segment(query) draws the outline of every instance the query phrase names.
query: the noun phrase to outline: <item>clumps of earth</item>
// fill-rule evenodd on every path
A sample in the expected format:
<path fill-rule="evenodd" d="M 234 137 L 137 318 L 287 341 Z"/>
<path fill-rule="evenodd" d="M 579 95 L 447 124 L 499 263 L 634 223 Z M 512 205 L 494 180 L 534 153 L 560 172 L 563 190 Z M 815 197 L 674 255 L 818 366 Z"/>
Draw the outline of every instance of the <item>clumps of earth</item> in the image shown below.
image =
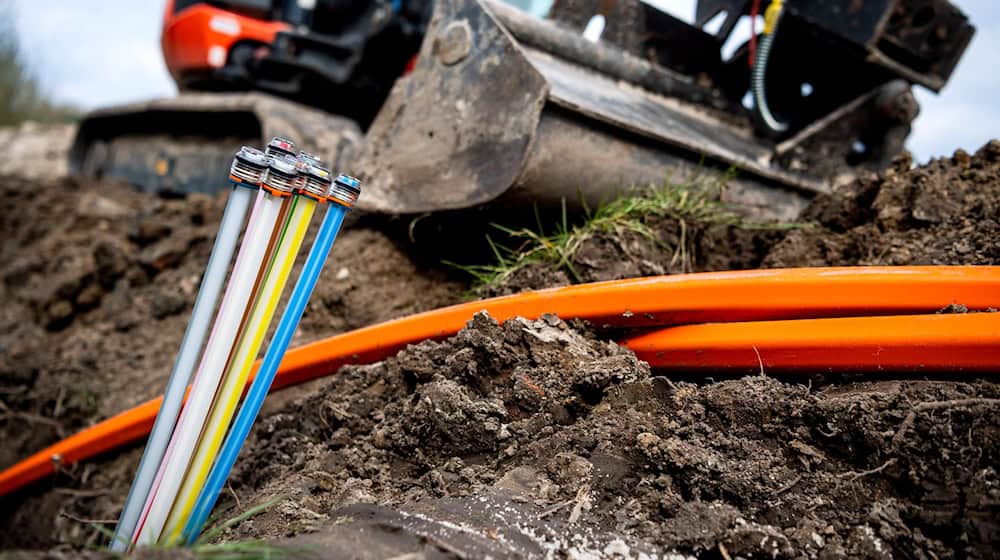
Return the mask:
<path fill-rule="evenodd" d="M 807 557 L 945 557 L 960 553 L 987 557 L 998 529 L 1000 485 L 995 462 L 1000 451 L 1000 388 L 991 383 L 914 381 L 831 385 L 818 389 L 760 376 L 703 385 L 655 376 L 627 350 L 549 315 L 537 321 L 511 320 L 501 326 L 481 312 L 454 338 L 412 346 L 382 363 L 345 368 L 310 395 L 291 403 L 261 423 L 232 480 L 234 495 L 245 503 L 258 503 L 278 494 L 288 499 L 229 532 L 228 538 L 301 536 L 290 543 L 329 545 L 351 558 L 372 547 L 395 554 L 458 550 L 470 556 L 519 557 L 569 551 L 571 556 L 713 556 L 780 558 Z M 325 533 L 332 523 L 337 539 Z"/>
<path fill-rule="evenodd" d="M 552 317 L 499 323 L 480 313 L 454 338 L 417 344 L 380 363 L 342 368 L 336 375 L 271 396 L 216 510 L 223 520 L 262 503 L 270 506 L 215 536 L 216 543 L 259 539 L 289 555 L 372 558 L 570 557 L 575 558 L 988 558 L 1000 542 L 1000 428 L 1000 387 L 986 377 L 893 379 L 875 375 L 773 377 L 767 372 L 746 378 L 662 377 L 613 341 L 615 334 Z M 118 185 L 31 181 L 2 177 L 0 288 L 6 303 L 0 315 L 0 466 L 6 466 L 68 434 L 155 395 L 166 381 L 223 204 L 223 197 L 155 198 Z M 907 161 L 812 201 L 798 227 L 786 230 L 687 225 L 685 240 L 696 248 L 684 270 L 859 264 L 998 264 L 1000 142 L 993 141 L 971 156 L 962 152 L 913 169 Z M 296 344 L 459 300 L 469 284 L 392 232 L 400 227 L 363 215 L 347 226 L 295 340 Z M 91 525 L 113 522 L 120 510 L 142 449 L 134 448 L 76 465 L 2 500 L 0 547 L 26 549 L 24 557 L 77 557 L 106 539 Z M 599 237 L 580 250 L 578 268 L 590 280 L 679 272 L 671 243 L 680 225 L 663 220 L 649 223 L 665 243 L 641 246 L 635 237 Z M 541 267 L 535 276 L 506 284 L 504 292 L 571 282 L 558 269 Z M 140 555 L 186 557 L 183 551 L 154 551 Z"/>
<path fill-rule="evenodd" d="M 844 265 L 889 265 L 998 264 L 1000 258 L 1000 140 L 993 140 L 971 155 L 962 150 L 956 151 L 953 157 L 936 159 L 923 166 L 913 167 L 909 155 L 898 158 L 891 168 L 879 175 L 870 174 L 827 195 L 818 196 L 800 218 L 812 227 L 794 229 L 769 252 L 761 265 L 768 267 Z"/>

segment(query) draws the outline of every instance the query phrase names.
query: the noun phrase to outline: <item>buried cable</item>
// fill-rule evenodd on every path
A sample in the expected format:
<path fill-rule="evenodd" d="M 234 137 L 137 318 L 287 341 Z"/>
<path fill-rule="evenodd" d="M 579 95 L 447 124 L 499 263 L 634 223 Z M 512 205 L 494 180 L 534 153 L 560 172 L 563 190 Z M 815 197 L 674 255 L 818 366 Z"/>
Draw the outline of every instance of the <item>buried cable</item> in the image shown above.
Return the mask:
<path fill-rule="evenodd" d="M 622 343 L 653 368 L 662 371 L 720 370 L 737 373 L 848 372 L 1000 372 L 1000 312 L 833 318 L 690 325 L 671 327 L 627 339 Z"/>

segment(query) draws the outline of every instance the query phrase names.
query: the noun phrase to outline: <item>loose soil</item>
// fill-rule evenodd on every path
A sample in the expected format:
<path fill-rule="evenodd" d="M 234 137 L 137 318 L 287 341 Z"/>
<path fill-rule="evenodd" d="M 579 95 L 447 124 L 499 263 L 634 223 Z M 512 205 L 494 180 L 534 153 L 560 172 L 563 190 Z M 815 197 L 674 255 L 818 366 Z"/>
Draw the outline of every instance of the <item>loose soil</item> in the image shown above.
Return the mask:
<path fill-rule="evenodd" d="M 326 557 L 444 557 L 823 558 L 987 558 L 1000 542 L 1000 415 L 1000 386 L 982 377 L 956 381 L 858 376 L 845 381 L 817 375 L 786 379 L 763 375 L 724 380 L 660 377 L 603 333 L 553 317 L 500 324 L 480 313 L 455 338 L 415 345 L 380 363 L 342 368 L 338 374 L 272 399 L 251 436 L 217 509 L 224 519 L 280 495 L 278 503 L 221 534 L 220 540 L 260 538 L 293 553 Z M 156 199 L 113 184 L 39 183 L 10 177 L 0 180 L 3 189 L 0 340 L 1 466 L 9 464 L 65 435 L 162 391 L 225 199 L 193 196 L 183 200 Z M 1000 259 L 1000 142 L 992 142 L 971 156 L 962 152 L 911 170 L 907 161 L 814 201 L 802 216 L 805 226 L 785 232 L 720 226 L 685 229 L 692 270 L 855 264 L 997 264 Z M 381 218 L 359 216 L 346 226 L 295 343 L 457 301 L 468 285 Z M 116 518 L 142 450 L 135 448 L 70 468 L 2 501 L 0 545 L 69 556 L 103 538 L 86 523 Z M 615 236 L 593 238 L 575 257 L 586 280 L 676 272 L 677 223 L 655 223 L 662 244 Z M 559 269 L 540 266 L 496 289 L 501 293 L 570 282 Z"/>
<path fill-rule="evenodd" d="M 924 166 L 913 168 L 909 156 L 898 159 L 891 168 L 880 175 L 869 175 L 830 194 L 819 197 L 804 211 L 802 218 L 813 226 L 792 231 L 764 258 L 763 267 L 884 264 L 889 265 L 996 264 L 1000 259 L 1000 141 L 993 140 L 972 155 L 958 149 L 953 157 L 933 160 Z"/>

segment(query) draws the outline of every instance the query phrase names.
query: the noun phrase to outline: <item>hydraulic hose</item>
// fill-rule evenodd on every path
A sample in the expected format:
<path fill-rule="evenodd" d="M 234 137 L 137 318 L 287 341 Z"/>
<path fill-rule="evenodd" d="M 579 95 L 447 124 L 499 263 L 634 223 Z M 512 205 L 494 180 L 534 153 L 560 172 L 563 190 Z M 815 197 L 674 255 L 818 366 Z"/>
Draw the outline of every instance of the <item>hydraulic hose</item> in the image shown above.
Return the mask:
<path fill-rule="evenodd" d="M 308 197 L 296 194 L 293 199 L 290 218 L 279 241 L 273 264 L 268 267 L 260 298 L 253 305 L 253 309 L 226 372 L 188 470 L 166 523 L 164 535 L 160 540 L 166 544 L 173 544 L 180 538 L 181 532 L 228 428 L 237 404 L 244 391 L 249 374 L 267 331 L 313 215 L 317 203 Z"/>
<path fill-rule="evenodd" d="M 744 373 L 765 372 L 860 372 L 883 371 L 924 373 L 945 372 L 1000 372 L 1000 312 L 985 313 L 863 317 L 706 324 L 673 327 L 628 339 L 623 343 L 654 368 L 663 371 L 719 370 Z"/>
<path fill-rule="evenodd" d="M 1000 307 L 1000 266 L 933 266 L 929 267 L 864 267 L 781 269 L 703 273 L 612 281 L 535 291 L 447 307 L 352 331 L 294 349 L 286 354 L 271 386 L 274 390 L 333 373 L 342 365 L 370 363 L 386 357 L 412 343 L 427 339 L 439 339 L 456 333 L 478 311 L 485 310 L 501 322 L 517 316 L 533 318 L 552 312 L 565 319 L 582 318 L 599 327 L 625 328 L 709 323 L 932 313 L 950 304 L 959 302 L 975 312 Z M 53 473 L 56 465 L 66 466 L 133 442 L 147 435 L 162 399 L 157 398 L 92 426 L 33 455 L 0 473 L 0 497 Z"/>
<path fill-rule="evenodd" d="M 150 492 L 131 541 L 133 545 L 151 545 L 157 542 L 185 474 L 218 388 L 234 343 L 237 339 L 242 317 L 246 308 L 252 304 L 253 281 L 264 262 L 272 231 L 284 225 L 276 223 L 286 197 L 275 193 L 287 182 L 295 182 L 294 166 L 272 157 L 262 180 L 262 186 L 252 212 L 230 280 L 188 397 Z"/>
<path fill-rule="evenodd" d="M 237 155 L 232 166 L 250 174 L 244 178 L 230 173 L 234 188 L 229 197 L 181 345 L 163 397 L 163 404 L 157 417 L 120 517 L 110 547 L 114 551 L 123 552 L 127 547 L 174 428 L 186 391 L 206 337 L 242 228 L 266 163 L 263 152 L 244 147 Z"/>
<path fill-rule="evenodd" d="M 751 75 L 751 87 L 754 99 L 754 111 L 764 125 L 771 131 L 775 133 L 782 133 L 788 130 L 788 124 L 779 120 L 773 115 L 767 100 L 766 91 L 766 78 L 768 63 L 775 35 L 783 10 L 784 0 L 772 0 L 765 12 L 765 24 L 762 37 L 756 49 L 756 53 Z"/>
<path fill-rule="evenodd" d="M 210 514 L 269 391 L 278 368 L 296 330 L 347 212 L 358 197 L 360 183 L 354 178 L 342 175 L 334 183 L 332 192 L 343 191 L 347 196 L 331 196 L 327 211 L 310 252 L 281 319 L 256 375 L 229 433 L 191 512 L 182 535 L 188 544 L 193 544 Z"/>

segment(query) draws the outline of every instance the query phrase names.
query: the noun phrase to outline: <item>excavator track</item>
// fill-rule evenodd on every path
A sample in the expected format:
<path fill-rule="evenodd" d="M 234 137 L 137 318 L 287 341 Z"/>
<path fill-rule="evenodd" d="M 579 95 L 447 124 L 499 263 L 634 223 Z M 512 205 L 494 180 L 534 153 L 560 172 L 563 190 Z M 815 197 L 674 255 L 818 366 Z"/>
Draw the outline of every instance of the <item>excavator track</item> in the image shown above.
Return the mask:
<path fill-rule="evenodd" d="M 351 159 L 361 145 L 362 133 L 354 121 L 263 93 L 186 93 L 181 96 L 94 111 L 82 121 L 70 152 L 70 170 L 79 176 L 123 181 L 147 191 L 165 193 L 216 192 L 220 188 L 218 178 L 226 175 L 233 154 L 243 145 L 261 145 L 274 136 L 296 138 L 302 148 L 338 168 Z"/>

